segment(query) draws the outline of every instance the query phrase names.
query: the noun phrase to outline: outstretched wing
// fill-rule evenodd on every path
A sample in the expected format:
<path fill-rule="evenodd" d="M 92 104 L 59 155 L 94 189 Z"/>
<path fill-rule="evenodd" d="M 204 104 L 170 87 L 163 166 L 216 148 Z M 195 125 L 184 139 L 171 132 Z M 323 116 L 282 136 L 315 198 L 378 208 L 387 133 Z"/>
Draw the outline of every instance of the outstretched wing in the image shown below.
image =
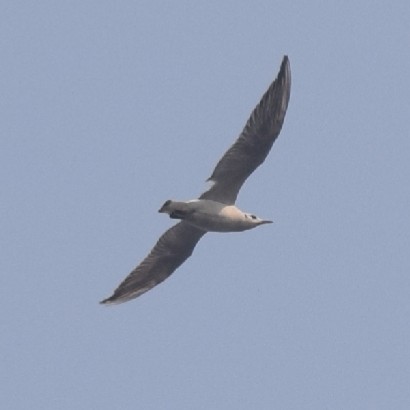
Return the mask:
<path fill-rule="evenodd" d="M 240 189 L 244 182 L 259 165 L 263 163 L 281 130 L 290 97 L 291 79 L 290 65 L 288 57 L 284 56 L 278 75 L 252 113 L 244 129 L 239 137 L 218 162 L 211 176 L 208 180 L 213 182 L 212 187 L 201 195 L 199 199 L 209 199 L 228 204 L 234 204 Z"/>
<path fill-rule="evenodd" d="M 167 230 L 159 239 L 154 247 L 149 254 L 124 280 L 117 288 L 114 292 L 112 296 L 100 302 L 103 304 L 116 304 L 125 302 L 137 297 L 146 292 L 169 277 L 192 253 L 198 241 L 206 232 L 182 221 Z"/>

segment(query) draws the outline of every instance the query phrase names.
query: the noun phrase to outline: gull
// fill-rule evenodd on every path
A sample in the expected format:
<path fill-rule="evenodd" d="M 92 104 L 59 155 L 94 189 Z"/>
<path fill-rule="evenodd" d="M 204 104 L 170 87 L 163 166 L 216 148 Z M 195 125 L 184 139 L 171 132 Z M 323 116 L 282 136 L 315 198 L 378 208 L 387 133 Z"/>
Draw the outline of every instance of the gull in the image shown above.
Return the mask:
<path fill-rule="evenodd" d="M 168 214 L 170 218 L 181 220 L 163 234 L 145 259 L 122 281 L 111 296 L 101 301 L 102 304 L 116 304 L 126 302 L 143 294 L 169 277 L 192 253 L 197 243 L 206 232 L 238 232 L 248 230 L 273 221 L 261 219 L 254 215 L 242 211 L 234 205 L 241 186 L 257 167 L 263 163 L 282 128 L 290 96 L 291 80 L 289 57 L 284 56 L 277 77 L 270 86 L 252 113 L 239 137 L 220 159 L 208 180 L 213 185 L 197 199 L 186 201 L 167 200 L 158 212 Z"/>

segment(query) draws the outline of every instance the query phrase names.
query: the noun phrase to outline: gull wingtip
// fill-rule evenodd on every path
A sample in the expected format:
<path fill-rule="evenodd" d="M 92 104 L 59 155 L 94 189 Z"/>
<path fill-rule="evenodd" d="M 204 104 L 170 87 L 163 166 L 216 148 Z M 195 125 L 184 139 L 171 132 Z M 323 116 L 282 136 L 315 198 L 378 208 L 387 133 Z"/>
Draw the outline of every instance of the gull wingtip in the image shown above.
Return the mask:
<path fill-rule="evenodd" d="M 108 306 L 112 304 L 111 298 L 107 298 L 105 299 L 104 299 L 100 301 L 99 300 L 99 304 L 103 305 Z"/>
<path fill-rule="evenodd" d="M 123 298 L 117 296 L 116 297 L 114 293 L 113 295 L 100 301 L 99 304 L 106 306 L 110 306 L 114 305 L 119 304 L 125 301 Z"/>

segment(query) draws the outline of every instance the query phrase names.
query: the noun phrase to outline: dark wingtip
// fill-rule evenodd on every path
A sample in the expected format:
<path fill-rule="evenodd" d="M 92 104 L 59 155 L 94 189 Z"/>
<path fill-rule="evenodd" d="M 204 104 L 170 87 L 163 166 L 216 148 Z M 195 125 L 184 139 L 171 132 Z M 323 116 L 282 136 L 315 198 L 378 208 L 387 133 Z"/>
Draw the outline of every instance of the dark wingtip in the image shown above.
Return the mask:
<path fill-rule="evenodd" d="M 112 305 L 118 303 L 119 303 L 118 298 L 117 298 L 114 293 L 113 295 L 107 298 L 100 301 L 99 304 L 107 306 Z"/>
<path fill-rule="evenodd" d="M 282 73 L 286 72 L 286 74 L 289 78 L 290 76 L 290 63 L 289 59 L 287 55 L 284 55 L 279 72 L 278 78 Z"/>

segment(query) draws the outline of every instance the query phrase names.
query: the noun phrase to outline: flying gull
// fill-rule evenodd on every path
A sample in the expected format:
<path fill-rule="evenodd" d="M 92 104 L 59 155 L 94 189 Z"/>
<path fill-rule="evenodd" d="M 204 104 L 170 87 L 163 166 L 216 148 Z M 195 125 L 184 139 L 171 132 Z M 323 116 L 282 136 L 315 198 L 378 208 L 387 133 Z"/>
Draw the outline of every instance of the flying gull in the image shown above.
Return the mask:
<path fill-rule="evenodd" d="M 168 214 L 170 218 L 181 220 L 162 235 L 146 258 L 123 280 L 111 296 L 100 303 L 104 304 L 113 304 L 126 302 L 143 294 L 169 277 L 192 253 L 197 243 L 206 232 L 236 232 L 248 230 L 271 222 L 240 210 L 235 205 L 240 188 L 257 167 L 263 163 L 281 130 L 289 101 L 291 84 L 290 64 L 288 57 L 284 56 L 277 78 L 270 86 L 254 110 L 239 137 L 218 162 L 209 180 L 213 185 L 197 199 L 186 201 L 167 200 L 158 212 Z"/>

